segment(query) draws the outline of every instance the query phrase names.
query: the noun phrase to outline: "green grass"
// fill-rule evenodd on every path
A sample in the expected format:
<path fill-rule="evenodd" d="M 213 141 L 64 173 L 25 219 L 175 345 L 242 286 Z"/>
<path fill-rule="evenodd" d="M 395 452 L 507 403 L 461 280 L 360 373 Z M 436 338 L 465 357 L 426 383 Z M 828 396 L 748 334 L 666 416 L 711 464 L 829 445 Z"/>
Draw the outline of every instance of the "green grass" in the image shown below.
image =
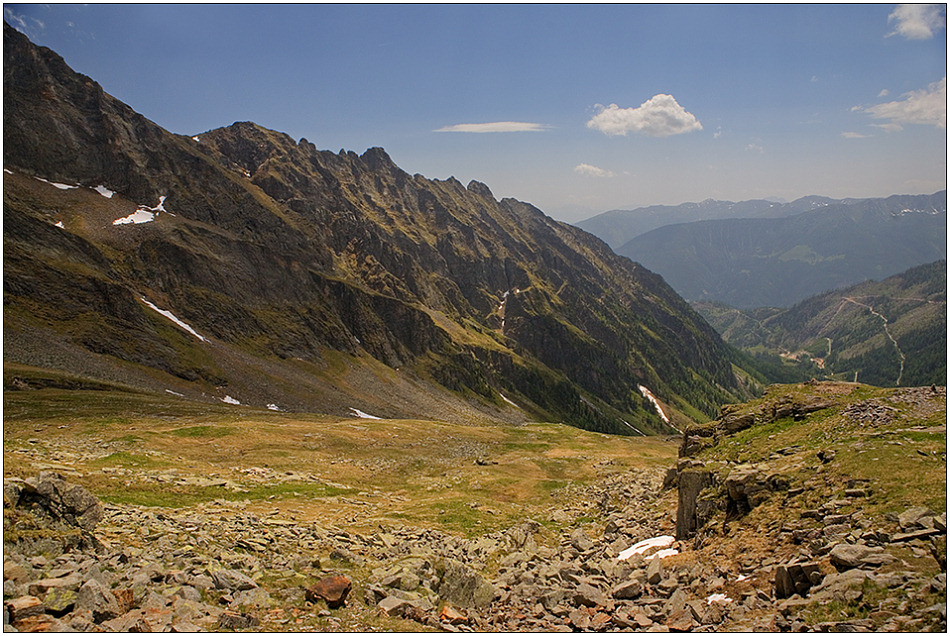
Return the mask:
<path fill-rule="evenodd" d="M 231 435 L 235 432 L 234 428 L 226 426 L 219 426 L 203 425 L 174 429 L 167 433 L 178 437 L 199 438 L 219 438 Z"/>

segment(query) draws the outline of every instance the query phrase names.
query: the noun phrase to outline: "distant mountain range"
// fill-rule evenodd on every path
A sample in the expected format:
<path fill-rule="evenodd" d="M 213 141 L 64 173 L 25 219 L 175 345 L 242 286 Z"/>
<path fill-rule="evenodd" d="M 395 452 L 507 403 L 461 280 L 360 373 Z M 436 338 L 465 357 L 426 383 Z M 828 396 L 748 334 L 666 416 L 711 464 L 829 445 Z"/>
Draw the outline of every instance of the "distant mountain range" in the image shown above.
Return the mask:
<path fill-rule="evenodd" d="M 513 199 L 496 200 L 485 184 L 432 180 L 402 172 L 379 147 L 362 153 L 321 151 L 308 142 L 245 121 L 190 137 L 169 133 L 109 95 L 93 79 L 74 73 L 56 53 L 36 45 L 4 24 L 4 340 L 5 388 L 29 386 L 15 371 L 25 365 L 199 399 L 285 410 L 309 410 L 338 416 L 435 419 L 470 422 L 561 421 L 593 430 L 629 434 L 673 431 L 672 426 L 713 416 L 721 404 L 750 395 L 750 382 L 734 371 L 735 351 L 656 274 L 617 255 L 595 237 Z"/>
<path fill-rule="evenodd" d="M 947 260 L 942 260 L 910 269 L 881 281 L 869 281 L 809 298 L 788 309 L 764 308 L 740 310 L 719 303 L 698 302 L 693 305 L 729 342 L 755 355 L 770 354 L 784 357 L 786 381 L 815 377 L 855 381 L 882 386 L 946 385 L 947 374 Z M 773 375 L 780 376 L 784 373 L 773 365 Z"/>
<path fill-rule="evenodd" d="M 698 203 L 689 202 L 674 206 L 660 205 L 628 209 L 611 210 L 577 223 L 577 226 L 599 237 L 616 250 L 634 238 L 655 229 L 669 225 L 709 220 L 740 218 L 777 218 L 791 216 L 829 205 L 848 204 L 858 200 L 852 199 L 837 200 L 820 196 L 806 196 L 789 203 L 783 203 L 760 199 L 737 202 L 708 199 Z"/>
<path fill-rule="evenodd" d="M 932 195 L 897 195 L 886 198 L 837 201 L 806 198 L 780 209 L 787 212 L 802 204 L 811 210 L 777 218 L 731 218 L 668 225 L 640 234 L 615 250 L 661 275 L 676 291 L 690 301 L 717 301 L 741 308 L 766 306 L 787 307 L 814 294 L 871 279 L 880 279 L 924 263 L 947 257 L 947 203 L 946 190 Z M 733 204 L 735 209 L 749 208 L 765 214 L 764 202 Z M 723 206 L 711 206 L 725 215 Z"/>

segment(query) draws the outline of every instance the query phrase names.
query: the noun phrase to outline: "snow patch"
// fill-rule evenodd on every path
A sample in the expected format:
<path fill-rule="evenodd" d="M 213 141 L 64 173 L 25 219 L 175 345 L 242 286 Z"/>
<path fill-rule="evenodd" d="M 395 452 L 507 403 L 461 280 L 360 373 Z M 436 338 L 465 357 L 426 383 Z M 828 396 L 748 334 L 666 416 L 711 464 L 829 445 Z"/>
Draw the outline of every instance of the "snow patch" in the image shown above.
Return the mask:
<path fill-rule="evenodd" d="M 64 225 L 62 221 L 58 221 L 55 225 L 56 227 L 64 229 Z"/>
<path fill-rule="evenodd" d="M 622 551 L 617 558 L 619 560 L 625 560 L 637 554 L 643 554 L 652 549 L 663 548 L 667 548 L 675 542 L 675 537 L 668 535 L 662 535 L 657 537 L 652 538 L 641 541 Z"/>
<path fill-rule="evenodd" d="M 115 192 L 109 189 L 102 185 L 94 187 L 93 189 L 102 196 L 106 198 L 110 199 L 114 196 Z"/>
<path fill-rule="evenodd" d="M 499 393 L 503 400 L 509 404 L 517 408 L 520 408 L 517 404 L 508 398 L 503 394 Z"/>
<path fill-rule="evenodd" d="M 169 389 L 165 389 L 165 392 L 179 397 L 184 397 L 184 395 L 183 394 Z"/>
<path fill-rule="evenodd" d="M 75 189 L 79 187 L 76 185 L 72 185 L 60 183 L 52 182 L 45 179 L 38 177 L 34 177 L 40 181 L 46 183 L 55 187 L 62 190 Z"/>
<path fill-rule="evenodd" d="M 133 213 L 125 217 L 120 218 L 113 221 L 112 225 L 137 224 L 147 223 L 153 221 L 155 217 L 155 214 L 143 208 L 139 208 Z"/>
<path fill-rule="evenodd" d="M 352 407 L 350 409 L 351 414 L 355 417 L 364 419 L 381 420 L 382 418 L 371 415 Z"/>
<path fill-rule="evenodd" d="M 654 407 L 661 418 L 665 423 L 669 424 L 670 422 L 669 418 L 667 417 L 657 399 L 648 388 L 638 384 L 638 388 L 643 396 L 653 403 Z"/>
<path fill-rule="evenodd" d="M 733 602 L 733 599 L 729 598 L 726 594 L 720 593 L 715 593 L 709 596 L 708 596 L 706 600 L 708 605 L 715 603 L 727 604 Z"/>
<path fill-rule="evenodd" d="M 200 140 L 199 136 L 193 136 L 192 139 L 197 142 L 200 142 Z"/>
<path fill-rule="evenodd" d="M 642 436 L 646 436 L 644 433 L 634 426 L 625 420 L 621 419 L 621 422 L 629 428 L 633 430 Z"/>
<path fill-rule="evenodd" d="M 281 409 L 275 404 L 267 404 L 267 409 L 274 411 L 280 411 Z"/>
<path fill-rule="evenodd" d="M 9 174 L 14 174 L 12 171 L 6 168 L 3 169 L 4 173 Z"/>
<path fill-rule="evenodd" d="M 151 222 L 160 213 L 165 213 L 172 214 L 164 208 L 164 202 L 167 197 L 163 195 L 159 197 L 159 203 L 156 207 L 139 206 L 135 212 L 128 216 L 113 221 L 112 225 L 129 224 L 137 224 Z"/>
<path fill-rule="evenodd" d="M 227 395 L 223 398 L 221 398 L 221 401 L 230 404 L 235 405 L 239 405 L 241 404 L 237 399 L 233 398 L 229 395 Z"/>
<path fill-rule="evenodd" d="M 140 300 L 147 306 L 158 313 L 170 320 L 186 331 L 190 333 L 200 340 L 206 343 L 207 339 L 199 334 L 190 326 L 176 317 L 176 316 L 169 311 L 160 309 L 142 297 Z"/>
<path fill-rule="evenodd" d="M 670 548 L 661 550 L 654 554 L 647 557 L 646 558 L 647 561 L 655 559 L 662 559 L 679 554 L 678 550 L 674 548 Z"/>

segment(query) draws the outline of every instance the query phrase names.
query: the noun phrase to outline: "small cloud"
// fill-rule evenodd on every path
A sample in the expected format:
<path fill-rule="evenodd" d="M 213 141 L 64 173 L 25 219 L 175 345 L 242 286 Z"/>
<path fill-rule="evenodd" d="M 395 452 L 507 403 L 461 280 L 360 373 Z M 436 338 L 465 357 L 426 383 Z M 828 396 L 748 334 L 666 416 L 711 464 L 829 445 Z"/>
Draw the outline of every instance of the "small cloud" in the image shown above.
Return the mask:
<path fill-rule="evenodd" d="M 908 39 L 917 40 L 932 39 L 935 32 L 944 27 L 946 23 L 945 12 L 945 5 L 935 4 L 899 4 L 888 18 L 888 22 L 896 22 L 895 30 L 889 33 L 884 37 L 899 35 Z"/>
<path fill-rule="evenodd" d="M 841 132 L 841 136 L 848 139 L 858 139 L 870 137 L 867 135 L 855 132 Z"/>
<path fill-rule="evenodd" d="M 722 129 L 720 125 L 713 134 L 713 136 L 716 140 L 722 136 Z"/>
<path fill-rule="evenodd" d="M 749 143 L 745 149 L 746 151 L 757 152 L 760 154 L 764 154 L 764 149 L 761 145 L 754 143 Z"/>
<path fill-rule="evenodd" d="M 652 137 L 664 137 L 703 129 L 698 119 L 679 105 L 673 96 L 665 94 L 657 94 L 636 108 L 621 108 L 614 103 L 606 107 L 597 105 L 598 112 L 587 124 L 588 128 L 598 130 L 609 136 L 625 136 L 628 132 L 632 132 Z"/>
<path fill-rule="evenodd" d="M 899 126 L 905 124 L 913 124 L 932 125 L 946 130 L 947 99 L 946 84 L 946 76 L 938 82 L 930 84 L 927 88 L 904 94 L 901 99 L 872 106 L 862 109 L 876 119 L 886 119 Z"/>
<path fill-rule="evenodd" d="M 543 124 L 520 122 L 502 121 L 504 122 L 496 122 L 469 124 L 459 124 L 447 126 L 435 130 L 435 132 L 489 133 L 528 132 L 544 131 L 551 127 Z"/>
<path fill-rule="evenodd" d="M 878 97 L 885 97 L 889 95 L 889 90 L 885 88 L 886 89 L 882 89 L 878 95 Z"/>
<path fill-rule="evenodd" d="M 810 80 L 811 83 L 815 83 L 819 82 L 819 80 L 818 76 L 814 75 L 813 75 Z"/>
<path fill-rule="evenodd" d="M 608 178 L 616 176 L 614 172 L 585 163 L 582 163 L 574 167 L 574 172 L 587 176 L 603 178 Z"/>
<path fill-rule="evenodd" d="M 886 124 L 871 124 L 872 126 L 883 130 L 887 133 L 895 132 L 899 132 L 903 130 L 903 128 L 900 124 L 892 123 Z"/>

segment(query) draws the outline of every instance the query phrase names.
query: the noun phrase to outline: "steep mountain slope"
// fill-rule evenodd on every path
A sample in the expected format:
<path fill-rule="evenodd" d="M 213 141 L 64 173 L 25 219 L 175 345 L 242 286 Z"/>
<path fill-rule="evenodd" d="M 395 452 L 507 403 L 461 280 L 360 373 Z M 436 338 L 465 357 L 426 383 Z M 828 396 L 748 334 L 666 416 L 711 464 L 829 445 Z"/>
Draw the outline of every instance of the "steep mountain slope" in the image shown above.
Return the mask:
<path fill-rule="evenodd" d="M 853 380 L 881 386 L 912 386 L 929 384 L 946 385 L 947 283 L 947 262 L 942 260 L 908 270 L 879 282 L 869 281 L 844 289 L 836 290 L 807 299 L 788 309 L 763 308 L 743 311 L 716 303 L 696 303 L 695 307 L 730 343 L 751 351 L 768 351 L 805 366 L 812 376 Z"/>
<path fill-rule="evenodd" d="M 664 227 L 642 235 L 627 243 L 617 251 L 661 274 L 681 295 L 690 300 L 713 300 L 744 308 L 763 306 L 786 307 L 812 295 L 872 278 L 879 279 L 918 265 L 946 257 L 946 190 L 932 195 L 902 195 L 823 207 L 791 217 L 774 219 L 733 219 L 690 223 Z"/>
<path fill-rule="evenodd" d="M 855 200 L 838 200 L 817 196 L 807 196 L 788 203 L 778 203 L 766 200 L 750 200 L 737 202 L 708 199 L 698 203 L 690 202 L 674 206 L 660 205 L 629 209 L 611 210 L 574 224 L 605 241 L 616 250 L 637 236 L 664 226 L 697 221 L 736 218 L 775 218 L 791 216 L 829 205 L 851 203 Z"/>
<path fill-rule="evenodd" d="M 731 349 L 661 278 L 615 254 L 599 240 L 515 200 L 496 201 L 485 184 L 430 180 L 401 171 L 381 149 L 334 154 L 247 122 L 188 138 L 168 133 L 108 95 L 93 81 L 72 71 L 61 58 L 4 25 L 4 362 L 64 369 L 97 378 L 275 408 L 398 417 L 437 417 L 451 421 L 553 419 L 596 430 L 627 433 L 669 430 L 649 396 L 655 396 L 673 424 L 699 418 L 745 392 L 730 363 Z"/>

